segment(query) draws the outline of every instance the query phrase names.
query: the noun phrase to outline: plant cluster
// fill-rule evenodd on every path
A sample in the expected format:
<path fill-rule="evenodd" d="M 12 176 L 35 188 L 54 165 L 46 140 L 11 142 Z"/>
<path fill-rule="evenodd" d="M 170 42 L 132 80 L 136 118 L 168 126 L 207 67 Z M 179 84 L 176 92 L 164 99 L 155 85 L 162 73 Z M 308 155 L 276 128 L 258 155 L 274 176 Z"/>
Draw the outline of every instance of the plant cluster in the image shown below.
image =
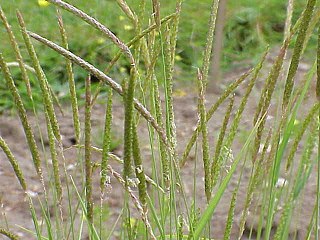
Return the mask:
<path fill-rule="evenodd" d="M 178 46 L 180 19 L 183 12 L 183 0 L 176 0 L 171 13 L 163 13 L 159 0 L 152 0 L 150 4 L 143 0 L 139 1 L 139 8 L 135 9 L 124 0 L 116 0 L 122 14 L 130 24 L 134 36 L 126 42 L 108 26 L 103 24 L 86 12 L 62 0 L 47 0 L 41 3 L 56 7 L 57 24 L 60 40 L 52 41 L 29 30 L 21 12 L 16 12 L 21 31 L 13 32 L 4 11 L 0 8 L 0 19 L 10 41 L 10 47 L 14 55 L 14 64 L 0 53 L 0 65 L 3 83 L 9 91 L 25 134 L 38 180 L 43 188 L 37 202 L 34 200 L 29 183 L 19 162 L 4 139 L 0 137 L 0 146 L 10 163 L 29 204 L 34 229 L 27 229 L 38 239 L 80 239 L 87 234 L 90 239 L 111 239 L 117 237 L 124 239 L 211 239 L 211 223 L 219 203 L 230 187 L 231 178 L 238 177 L 237 184 L 233 186 L 228 215 L 225 221 L 224 239 L 241 238 L 245 230 L 250 230 L 250 239 L 295 239 L 298 233 L 289 231 L 295 215 L 295 207 L 303 198 L 303 193 L 313 172 L 312 168 L 317 168 L 316 197 L 306 233 L 305 239 L 318 238 L 319 233 L 320 179 L 319 153 L 312 151 L 319 144 L 320 84 L 320 46 L 314 63 L 300 84 L 294 84 L 299 63 L 318 21 L 319 10 L 315 0 L 308 0 L 303 11 L 296 21 L 292 21 L 293 9 L 288 8 L 286 22 L 288 29 L 280 49 L 263 84 L 248 136 L 240 142 L 238 130 L 251 95 L 266 61 L 268 49 L 262 54 L 257 65 L 243 74 L 226 88 L 215 102 L 208 107 L 206 100 L 210 62 L 219 1 L 211 1 L 206 39 L 201 61 L 195 75 L 198 98 L 198 122 L 183 152 L 178 151 L 180 144 L 177 138 L 173 97 Z M 72 147 L 78 151 L 76 168 L 81 174 L 80 179 L 68 174 L 57 109 L 63 109 L 39 60 L 36 43 L 51 49 L 64 58 L 65 74 L 68 78 L 68 85 L 75 141 Z M 77 22 L 84 22 L 91 27 L 117 51 L 111 57 L 105 59 L 106 66 L 100 68 L 91 63 L 83 56 L 72 48 L 61 11 L 68 11 Z M 186 196 L 185 183 L 192 184 L 192 178 L 184 179 L 181 173 L 193 149 L 196 156 L 194 173 L 200 168 L 204 178 L 204 195 L 207 205 L 199 206 L 199 197 L 195 195 L 191 200 Z M 102 203 L 108 195 L 107 188 L 110 184 L 110 179 L 116 180 L 123 188 L 123 205 L 118 220 L 105 232 L 104 219 L 110 210 Z M 122 159 L 112 153 L 113 107 L 116 95 L 121 97 L 124 113 L 123 155 Z M 98 99 L 104 102 L 105 108 L 103 139 L 100 147 L 94 146 L 92 134 L 92 110 Z M 36 143 L 34 131 L 30 123 L 30 113 L 37 117 L 43 111 L 45 118 L 49 147 L 41 149 Z M 235 213 L 243 172 L 249 166 L 251 170 L 236 236 L 231 231 L 235 226 Z M 227 103 L 223 120 L 214 146 L 209 141 L 209 123 L 223 103 Z M 76 71 L 75 64 L 88 75 L 82 79 L 84 90 L 84 121 L 80 120 L 79 99 L 75 82 Z M 151 175 L 146 174 L 146 158 L 142 149 L 139 128 L 148 127 L 148 142 L 151 155 Z M 253 198 L 259 198 L 260 208 L 254 206 L 259 213 L 258 228 L 246 225 L 248 214 L 252 210 Z M 315 75 L 317 76 L 316 93 L 318 98 L 303 110 L 304 103 Z M 278 100 L 274 121 L 270 125 L 267 120 L 273 100 Z M 13 65 L 18 67 L 23 86 L 18 87 L 11 69 Z M 113 75 L 119 61 L 126 64 L 126 74 Z M 284 63 L 290 44 L 294 44 L 287 73 Z M 19 239 L 10 229 L 2 227 L 0 233 L 12 239 Z M 43 151 L 47 151 L 53 167 L 44 166 Z M 33 112 L 27 113 L 23 93 L 27 96 Z M 240 98 L 236 99 L 234 92 L 241 87 L 245 89 Z M 101 153 L 99 161 L 93 158 L 93 151 Z M 241 142 L 240 151 L 233 151 L 235 144 Z M 21 52 L 22 44 L 27 51 L 27 59 Z M 280 217 L 280 223 L 274 228 L 275 217 Z M 41 101 L 41 111 L 36 102 L 36 95 Z M 283 168 L 286 174 L 285 181 L 280 177 Z M 302 147 L 302 154 L 297 156 L 298 146 Z M 193 181 L 194 193 L 197 185 L 195 175 Z M 99 177 L 99 185 L 94 184 L 94 177 Z M 91 84 L 94 80 L 99 82 L 94 89 Z M 53 201 L 54 215 L 49 211 Z M 111 159 L 116 160 L 117 166 L 111 165 Z M 19 32 L 22 40 L 16 40 Z M 100 198 L 100 204 L 96 200 L 97 194 Z M 42 211 L 35 211 L 38 205 Z M 196 163 L 201 160 L 201 167 Z"/>

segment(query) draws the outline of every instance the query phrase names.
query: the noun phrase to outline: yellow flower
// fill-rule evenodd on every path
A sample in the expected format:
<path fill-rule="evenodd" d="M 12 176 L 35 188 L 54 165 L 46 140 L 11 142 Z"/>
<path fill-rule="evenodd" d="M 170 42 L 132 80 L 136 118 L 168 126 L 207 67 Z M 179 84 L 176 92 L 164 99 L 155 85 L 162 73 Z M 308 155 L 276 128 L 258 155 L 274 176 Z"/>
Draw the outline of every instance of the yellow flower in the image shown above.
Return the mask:
<path fill-rule="evenodd" d="M 126 68 L 122 67 L 119 68 L 121 69 L 119 69 L 121 73 L 125 73 L 126 72 Z"/>
<path fill-rule="evenodd" d="M 132 30 L 134 28 L 130 25 L 124 25 L 124 29 L 127 31 Z"/>
<path fill-rule="evenodd" d="M 179 55 L 176 55 L 175 58 L 176 61 L 181 61 L 182 59 L 183 58 Z"/>
<path fill-rule="evenodd" d="M 49 5 L 50 3 L 48 1 L 44 0 L 38 0 L 38 5 L 41 7 L 45 7 Z"/>
<path fill-rule="evenodd" d="M 99 45 L 104 43 L 105 41 L 105 39 L 101 37 L 97 39 L 97 42 Z"/>

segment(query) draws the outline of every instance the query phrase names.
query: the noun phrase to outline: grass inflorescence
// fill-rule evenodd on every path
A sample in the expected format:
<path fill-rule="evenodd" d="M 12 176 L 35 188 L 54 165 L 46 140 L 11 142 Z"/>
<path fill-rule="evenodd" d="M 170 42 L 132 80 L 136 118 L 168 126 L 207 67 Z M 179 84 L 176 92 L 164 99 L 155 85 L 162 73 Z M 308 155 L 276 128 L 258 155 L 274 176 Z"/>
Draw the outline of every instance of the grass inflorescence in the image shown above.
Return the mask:
<path fill-rule="evenodd" d="M 316 0 L 308 0 L 299 18 L 293 1 L 288 1 L 282 44 L 277 54 L 272 54 L 269 45 L 255 66 L 251 65 L 223 88 L 211 92 L 210 62 L 214 53 L 212 47 L 215 40 L 216 18 L 222 0 L 206 1 L 200 4 L 207 4 L 206 19 L 206 36 L 201 44 L 201 58 L 193 63 L 192 69 L 183 68 L 180 61 L 187 61 L 187 49 L 181 49 L 180 41 L 184 39 L 184 15 L 188 8 L 187 2 L 177 0 L 165 7 L 161 1 L 132 1 L 120 0 L 110 3 L 132 35 L 124 37 L 120 29 L 102 21 L 103 17 L 77 5 L 75 1 L 47 0 L 46 10 L 57 15 L 56 34 L 59 39 L 40 36 L 23 18 L 21 12 L 17 11 L 20 32 L 10 25 L 4 11 L 0 7 L 0 18 L 9 40 L 8 48 L 12 50 L 14 62 L 5 54 L 0 53 L 0 65 L 3 81 L 13 101 L 22 126 L 37 178 L 31 178 L 26 165 L 22 163 L 11 142 L 0 135 L 0 146 L 22 189 L 22 194 L 29 205 L 31 227 L 21 226 L 22 232 L 38 239 L 213 239 L 241 239 L 245 234 L 248 239 L 290 239 L 302 234 L 308 239 L 319 235 L 320 170 L 312 170 L 320 159 L 314 149 L 319 143 L 319 56 L 298 84 L 294 84 L 299 77 L 299 65 L 317 24 L 319 11 Z M 99 65 L 73 47 L 74 39 L 68 23 L 68 18 L 91 29 L 96 34 L 104 47 L 110 49 L 109 55 L 102 54 Z M 66 76 L 64 89 L 69 100 L 61 105 L 48 69 L 42 67 L 42 49 L 63 58 L 62 76 Z M 180 111 L 191 111 L 188 100 L 191 95 L 196 96 L 195 113 L 196 125 L 192 127 L 181 121 Z M 0 225 L 0 234 L 12 239 L 19 239 L 12 222 L 5 219 L 5 226 Z M 71 121 L 70 127 L 74 136 L 71 146 L 66 146 L 63 127 L 68 116 Z M 187 76 L 195 81 L 195 91 L 190 83 L 182 90 L 178 87 L 184 83 L 180 76 Z M 300 212 L 306 198 L 313 199 L 311 212 Z M 184 105 L 176 101 L 176 90 L 187 91 Z M 95 130 L 102 132 L 102 146 L 95 146 Z M 26 111 L 23 90 L 31 102 L 33 112 Z M 307 194 L 314 185 L 309 183 L 317 177 L 316 197 Z M 12 73 L 11 67 L 18 67 L 23 84 L 19 84 L 16 73 Z M 104 113 L 96 125 L 95 112 L 102 108 Z M 261 25 L 257 25 L 260 43 L 264 42 Z M 293 228 L 298 220 L 307 230 Z M 114 132 L 121 134 L 122 141 L 115 140 Z M 42 132 L 41 116 L 43 116 L 46 132 Z M 317 78 L 314 91 L 312 81 L 316 74 Z M 35 119 L 37 132 L 29 119 Z M 34 186 L 36 181 L 41 185 L 41 191 Z M 313 90 L 318 99 L 309 96 Z M 89 35 L 83 43 L 92 41 Z M 35 98 L 38 90 L 41 101 Z M 111 11 L 106 7 L 104 15 Z"/>

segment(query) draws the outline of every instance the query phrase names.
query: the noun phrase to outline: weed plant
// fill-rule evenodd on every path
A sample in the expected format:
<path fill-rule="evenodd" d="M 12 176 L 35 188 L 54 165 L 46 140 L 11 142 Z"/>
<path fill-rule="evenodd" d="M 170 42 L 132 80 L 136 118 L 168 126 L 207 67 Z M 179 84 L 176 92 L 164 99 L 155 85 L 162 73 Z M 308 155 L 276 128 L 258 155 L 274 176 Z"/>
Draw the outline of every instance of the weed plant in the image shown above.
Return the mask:
<path fill-rule="evenodd" d="M 0 9 L 2 26 L 8 37 L 12 55 L 0 54 L 1 82 L 9 91 L 23 128 L 32 159 L 25 159 L 34 165 L 38 180 L 42 187 L 41 194 L 36 199 L 20 164 L 10 146 L 0 136 L 0 146 L 11 165 L 30 208 L 30 218 L 34 227 L 24 232 L 35 239 L 142 239 L 241 239 L 245 233 L 249 239 L 298 239 L 300 232 L 290 228 L 299 217 L 299 206 L 304 200 L 305 190 L 313 175 L 317 173 L 317 183 L 313 185 L 314 201 L 309 203 L 313 206 L 304 235 L 304 239 L 318 238 L 319 232 L 320 182 L 319 149 L 320 48 L 312 66 L 299 84 L 294 84 L 299 63 L 317 24 L 319 10 L 315 0 L 308 0 L 299 16 L 292 18 L 293 11 L 288 8 L 286 25 L 288 29 L 281 47 L 267 75 L 263 74 L 269 49 L 262 53 L 256 66 L 244 73 L 230 84 L 212 105 L 206 105 L 207 86 L 210 80 L 209 69 L 219 1 L 215 0 L 208 4 L 208 23 L 206 40 L 203 45 L 203 58 L 193 76 L 198 96 L 198 122 L 185 146 L 178 140 L 175 121 L 174 86 L 176 79 L 177 40 L 184 29 L 178 28 L 184 9 L 184 1 L 176 0 L 170 10 L 163 11 L 160 0 L 140 0 L 137 8 L 124 0 L 115 1 L 119 8 L 119 15 L 123 16 L 134 35 L 132 39 L 121 38 L 120 29 L 100 23 L 97 19 L 104 16 L 93 16 L 89 8 L 84 10 L 61 0 L 46 0 L 48 14 L 57 16 L 56 36 L 47 38 L 31 31 L 32 27 L 25 23 L 22 12 L 16 11 L 20 29 L 13 32 L 4 12 Z M 75 166 L 77 174 L 71 174 L 68 168 L 58 114 L 63 110 L 38 57 L 38 49 L 51 48 L 64 61 L 71 108 L 75 143 L 71 148 L 78 152 Z M 72 47 L 72 39 L 64 25 L 65 11 L 75 24 L 87 23 L 103 41 L 108 41 L 114 55 L 106 57 L 98 67 L 89 62 L 90 57 L 84 56 Z M 124 110 L 123 133 L 123 160 L 112 152 L 114 141 L 113 108 L 120 95 Z M 245 109 L 250 107 L 251 96 L 260 76 L 265 79 L 254 114 L 247 117 L 252 123 L 244 140 L 239 130 Z M 92 112 L 98 101 L 105 103 L 105 113 L 101 145 L 96 147 L 92 132 Z M 40 114 L 44 114 L 49 148 L 36 145 L 35 130 L 30 123 L 30 116 L 34 115 L 40 127 Z M 105 199 L 109 197 L 109 188 L 113 186 L 115 179 L 122 188 L 121 210 L 106 206 Z M 224 108 L 225 114 L 215 144 L 210 143 L 210 124 L 219 108 Z M 81 79 L 84 89 L 84 121 L 81 120 L 79 97 L 75 77 L 80 68 L 88 77 Z M 194 178 L 182 174 L 190 161 L 189 154 L 195 150 Z M 11 224 L 0 227 L 0 234 L 12 239 L 19 238 Z M 229 201 L 226 220 L 216 214 L 220 201 Z M 12 68 L 12 62 L 18 67 L 23 83 L 18 86 Z M 216 236 L 214 219 L 224 223 L 221 236 Z M 284 62 L 291 44 L 293 51 L 287 72 Z M 307 96 L 313 90 L 319 99 L 305 105 Z M 112 226 L 107 224 L 110 212 L 119 212 Z M 149 155 L 141 146 L 142 137 L 147 138 Z M 125 66 L 128 70 L 121 75 L 115 70 Z M 258 218 L 251 225 L 248 219 L 254 213 Z M 146 126 L 148 131 L 147 137 L 138 130 Z M 243 92 L 240 98 L 235 97 L 236 90 Z M 270 123 L 270 111 L 277 112 Z M 311 87 L 316 75 L 316 91 Z M 96 87 L 91 86 L 94 79 L 100 82 Z M 30 104 L 32 112 L 26 112 L 26 104 Z M 239 199 L 241 191 L 245 191 L 245 199 Z M 203 175 L 203 183 L 197 176 L 197 171 Z M 241 214 L 236 218 L 236 209 L 241 209 Z M 248 181 L 243 177 L 249 168 Z M 185 189 L 193 189 L 192 197 Z M 204 190 L 199 196 L 198 185 Z M 100 159 L 96 160 L 96 152 L 100 153 Z M 48 165 L 49 155 L 53 166 Z M 103 14 L 109 14 L 107 7 Z M 90 36 L 84 40 L 90 43 Z M 25 94 L 29 100 L 22 100 Z M 245 190 L 240 187 L 247 183 Z M 276 217 L 281 220 L 275 224 Z M 229 191 L 231 198 L 226 196 Z M 26 49 L 26 54 L 20 51 Z"/>

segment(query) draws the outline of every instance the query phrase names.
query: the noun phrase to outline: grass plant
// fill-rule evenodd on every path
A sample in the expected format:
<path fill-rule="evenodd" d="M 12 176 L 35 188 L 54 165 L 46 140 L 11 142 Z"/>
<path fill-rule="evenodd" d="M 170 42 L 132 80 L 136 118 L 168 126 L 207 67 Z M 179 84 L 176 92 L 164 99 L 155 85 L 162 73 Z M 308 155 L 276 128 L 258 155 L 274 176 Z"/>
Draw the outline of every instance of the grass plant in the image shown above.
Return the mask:
<path fill-rule="evenodd" d="M 112 3 L 133 33 L 132 39 L 116 32 L 120 30 L 99 21 L 103 16 L 97 16 L 85 8 L 78 7 L 76 1 L 46 0 L 45 9 L 53 15 L 57 15 L 56 33 L 60 38 L 45 37 L 31 30 L 32 26 L 25 21 L 21 12 L 17 11 L 20 32 L 11 27 L 4 11 L 0 7 L 0 18 L 9 40 L 9 48 L 13 53 L 0 53 L 1 77 L 10 94 L 21 123 L 37 177 L 44 194 L 33 197 L 27 174 L 7 142 L 0 135 L 0 147 L 7 158 L 20 185 L 30 209 L 30 218 L 33 222 L 33 227 L 29 229 L 22 228 L 25 234 L 36 239 L 204 239 L 240 239 L 249 231 L 248 239 L 297 239 L 299 228 L 291 232 L 291 227 L 299 218 L 298 207 L 304 200 L 304 191 L 310 187 L 310 181 L 317 175 L 316 197 L 313 209 L 309 214 L 307 233 L 303 236 L 307 239 L 319 236 L 319 191 L 320 185 L 319 154 L 312 150 L 319 144 L 319 103 L 320 87 L 319 55 L 303 78 L 301 84 L 294 84 L 299 64 L 317 25 L 319 8 L 316 0 L 309 0 L 297 18 L 294 2 L 289 0 L 285 22 L 284 40 L 266 75 L 268 47 L 256 65 L 243 73 L 229 84 L 213 103 L 207 98 L 210 75 L 209 69 L 219 0 L 205 1 L 211 8 L 206 24 L 207 35 L 202 44 L 202 59 L 193 72 L 187 72 L 195 82 L 198 100 L 197 109 L 198 121 L 188 138 L 180 142 L 177 131 L 176 110 L 180 107 L 175 104 L 174 91 L 180 75 L 175 72 L 181 67 L 179 60 L 180 33 L 184 39 L 184 1 L 176 0 L 164 9 L 161 1 L 133 1 L 118 0 Z M 65 18 L 93 29 L 91 33 L 97 35 L 109 44 L 110 52 L 99 64 L 92 63 L 71 45 L 74 41 L 65 24 Z M 70 106 L 61 105 L 55 93 L 52 81 L 41 63 L 41 49 L 56 54 L 65 65 L 64 73 L 68 87 Z M 124 110 L 123 115 L 122 158 L 112 152 L 113 131 L 118 132 L 113 121 L 116 115 L 113 104 L 121 104 Z M 71 147 L 64 147 L 59 109 L 70 107 L 75 142 Z M 102 101 L 104 108 L 102 142 L 101 149 L 93 144 L 93 111 Z M 105 206 L 105 201 L 109 196 L 108 187 L 118 187 L 122 200 L 118 200 L 120 207 Z M 68 150 L 76 150 L 75 173 L 69 172 L 65 155 Z M 0 226 L 0 234 L 12 239 L 20 239 L 11 224 Z M 190 162 L 190 155 L 194 146 L 196 161 L 202 160 L 202 164 L 194 163 L 193 174 L 186 176 L 183 172 Z M 81 81 L 84 88 L 84 121 L 81 117 L 81 107 L 77 81 Z M 17 75 L 11 72 L 13 55 L 25 85 L 17 85 Z M 40 126 L 40 115 L 44 115 L 49 146 L 45 146 Z M 30 119 L 34 114 L 42 142 L 39 148 Z M 210 130 L 218 109 L 223 118 L 216 133 Z M 225 199 L 229 200 L 224 218 L 215 214 Z M 21 96 L 23 91 L 27 94 L 34 112 L 26 111 L 25 100 Z M 254 225 L 248 226 L 249 212 L 258 215 Z M 292 45 L 293 50 L 287 75 L 285 62 Z M 217 229 L 213 222 L 217 218 L 224 223 L 224 229 Z M 242 140 L 243 120 L 247 120 L 247 136 Z M 307 95 L 316 91 L 317 100 L 310 100 Z M 86 78 L 76 78 L 78 71 L 86 72 Z M 311 87 L 315 74 L 317 77 L 316 90 Z M 109 218 L 109 212 L 118 214 L 116 219 Z M 244 190 L 243 205 L 238 204 Z M 258 87 L 259 78 L 264 79 L 262 86 Z M 128 69 L 120 75 L 118 68 Z M 36 93 L 41 96 L 41 102 L 36 100 Z M 285 181 L 278 185 L 284 173 Z M 101 160 L 96 159 L 97 153 L 101 154 Z M 210 140 L 217 135 L 213 145 Z M 94 87 L 94 79 L 100 83 Z M 279 224 L 274 223 L 276 218 L 280 219 Z M 35 76 L 37 88 L 33 82 Z M 311 170 L 317 165 L 317 171 Z M 109 14 L 106 7 L 104 14 Z M 89 36 L 86 40 L 91 45 Z"/>

